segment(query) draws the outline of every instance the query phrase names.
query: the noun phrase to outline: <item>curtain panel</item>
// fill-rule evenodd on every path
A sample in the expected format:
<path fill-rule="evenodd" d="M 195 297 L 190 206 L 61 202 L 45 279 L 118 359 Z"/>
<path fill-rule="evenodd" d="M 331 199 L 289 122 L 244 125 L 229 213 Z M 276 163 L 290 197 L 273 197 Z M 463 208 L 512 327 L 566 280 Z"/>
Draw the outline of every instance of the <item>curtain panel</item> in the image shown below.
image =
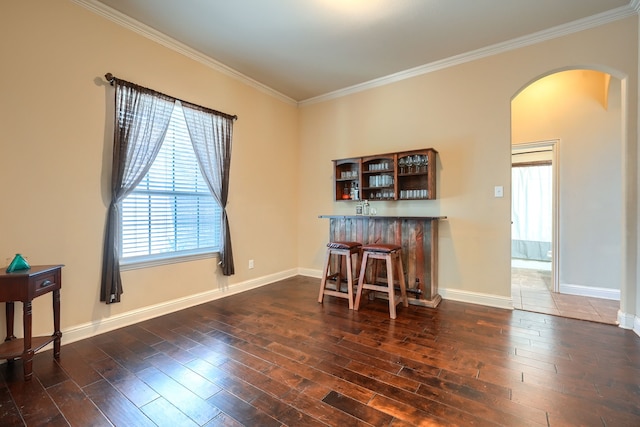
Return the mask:
<path fill-rule="evenodd" d="M 129 82 L 115 79 L 113 83 L 115 88 L 115 115 L 111 191 L 111 200 L 107 215 L 107 221 L 105 235 L 100 300 L 108 304 L 120 301 L 123 291 L 120 273 L 119 254 L 120 231 L 121 231 L 119 204 L 138 184 L 146 174 L 157 155 L 163 141 L 175 103 L 170 97 L 159 96 L 152 91 Z"/>
<path fill-rule="evenodd" d="M 550 261 L 549 253 L 551 249 L 552 235 L 552 165 L 544 165 L 532 165 L 512 168 L 512 258 L 545 261 Z"/>
<path fill-rule="evenodd" d="M 231 159 L 231 147 L 233 127 L 233 118 L 215 115 L 192 104 L 183 102 L 182 107 L 196 157 L 202 173 L 213 196 L 222 208 L 222 247 L 220 253 L 220 264 L 224 275 L 229 276 L 235 273 L 232 251 L 229 223 L 226 208 L 228 196 L 230 163 Z"/>

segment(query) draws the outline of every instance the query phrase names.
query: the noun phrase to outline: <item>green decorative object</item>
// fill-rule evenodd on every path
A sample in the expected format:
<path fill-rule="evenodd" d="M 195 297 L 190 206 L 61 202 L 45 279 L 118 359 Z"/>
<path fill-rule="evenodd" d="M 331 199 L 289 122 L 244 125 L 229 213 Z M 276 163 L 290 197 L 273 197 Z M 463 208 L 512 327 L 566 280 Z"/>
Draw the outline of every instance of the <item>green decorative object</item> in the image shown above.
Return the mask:
<path fill-rule="evenodd" d="M 16 254 L 16 255 L 12 261 L 9 265 L 6 270 L 7 273 L 11 273 L 17 271 L 30 269 L 30 265 L 28 263 L 21 254 Z"/>

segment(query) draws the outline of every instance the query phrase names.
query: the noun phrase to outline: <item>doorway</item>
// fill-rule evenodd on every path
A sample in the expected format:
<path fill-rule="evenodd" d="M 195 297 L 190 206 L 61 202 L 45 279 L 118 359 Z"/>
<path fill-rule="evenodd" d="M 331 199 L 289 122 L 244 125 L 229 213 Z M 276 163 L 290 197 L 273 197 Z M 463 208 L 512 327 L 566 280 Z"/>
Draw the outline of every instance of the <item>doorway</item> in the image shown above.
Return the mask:
<path fill-rule="evenodd" d="M 550 293 L 558 291 L 558 224 L 558 178 L 557 140 L 516 144 L 512 146 L 512 162 L 511 203 L 512 208 L 511 259 L 512 292 L 516 308 L 528 309 L 535 311 L 544 310 L 552 313 L 556 307 Z"/>
<path fill-rule="evenodd" d="M 527 234 L 519 235 L 512 229 L 514 240 L 524 240 L 513 244 L 516 259 L 537 257 L 539 261 L 551 266 L 551 273 L 539 278 L 539 284 L 545 285 L 544 295 L 523 291 L 522 296 L 512 293 L 515 308 L 615 324 L 620 296 L 622 245 L 623 235 L 618 223 L 611 218 L 623 218 L 622 147 L 621 81 L 601 72 L 590 70 L 568 70 L 548 75 L 531 83 L 512 99 L 512 150 L 514 163 L 525 163 L 518 168 L 532 169 L 536 162 L 549 169 L 548 159 L 524 159 L 530 155 L 517 152 L 547 151 L 551 145 L 551 188 L 556 194 L 552 199 L 552 239 L 536 239 Z M 518 193 L 515 174 L 512 183 L 512 195 Z M 524 280 L 524 274 L 512 280 L 516 286 Z M 551 249 L 545 262 L 545 246 L 535 240 L 543 242 Z M 548 135 L 558 136 L 558 140 L 542 140 Z M 558 158 L 561 153 L 562 158 L 560 170 Z M 542 141 L 533 143 L 519 141 Z"/>

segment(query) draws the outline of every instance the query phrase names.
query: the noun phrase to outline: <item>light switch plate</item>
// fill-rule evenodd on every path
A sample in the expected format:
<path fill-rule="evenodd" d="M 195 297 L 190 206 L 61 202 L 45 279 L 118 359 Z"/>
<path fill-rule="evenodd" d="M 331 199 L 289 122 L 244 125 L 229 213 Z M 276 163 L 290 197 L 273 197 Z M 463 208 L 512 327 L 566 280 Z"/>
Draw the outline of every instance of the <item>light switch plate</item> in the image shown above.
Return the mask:
<path fill-rule="evenodd" d="M 505 195 L 504 194 L 503 186 L 495 186 L 494 189 L 494 197 L 497 198 L 501 198 Z"/>

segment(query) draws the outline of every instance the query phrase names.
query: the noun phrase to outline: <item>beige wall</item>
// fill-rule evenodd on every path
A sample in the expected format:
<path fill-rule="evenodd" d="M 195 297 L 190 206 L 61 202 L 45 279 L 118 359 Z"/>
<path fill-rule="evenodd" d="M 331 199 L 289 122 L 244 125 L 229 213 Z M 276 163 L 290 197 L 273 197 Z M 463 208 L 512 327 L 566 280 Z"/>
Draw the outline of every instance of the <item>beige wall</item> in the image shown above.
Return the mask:
<path fill-rule="evenodd" d="M 17 252 L 24 254 L 32 265 L 63 263 L 62 318 L 63 330 L 209 291 L 297 268 L 297 242 L 295 228 L 298 155 L 297 108 L 164 47 L 66 0 L 31 0 L 0 2 L 0 50 L 2 57 L 0 80 L 0 175 L 3 187 L 0 214 L 0 265 Z M 107 71 L 122 78 L 195 103 L 240 116 L 235 125 L 230 193 L 228 206 L 237 274 L 226 279 L 216 268 L 216 258 L 123 272 L 124 288 L 122 303 L 107 306 L 99 302 L 102 244 L 110 171 L 112 113 L 106 108 L 113 100 L 111 89 L 102 78 Z M 34 301 L 34 333 L 51 332 L 50 297 Z M 255 269 L 248 270 L 248 259 L 255 259 Z"/>
<path fill-rule="evenodd" d="M 439 152 L 438 201 L 379 203 L 378 214 L 393 213 L 444 215 L 449 219 L 441 223 L 439 273 L 443 297 L 480 301 L 497 305 L 507 305 L 510 301 L 510 154 L 511 128 L 510 105 L 512 97 L 531 82 L 551 72 L 569 68 L 595 67 L 614 71 L 617 77 L 626 79 L 628 93 L 635 102 L 637 90 L 638 61 L 637 56 L 638 25 L 635 17 L 578 33 L 471 62 L 325 102 L 308 104 L 301 107 L 300 130 L 301 157 L 317 159 L 302 172 L 300 221 L 301 225 L 299 265 L 319 270 L 323 245 L 328 235 L 328 224 L 316 218 L 318 214 L 353 212 L 353 205 L 343 202 L 331 202 L 331 159 L 373 153 L 434 146 Z M 624 134 L 631 151 L 631 167 L 635 169 L 637 105 L 631 102 L 628 112 L 628 133 Z M 635 300 L 635 258 L 622 280 L 628 280 L 627 289 Z M 493 190 L 496 185 L 505 186 L 505 198 L 493 198 Z M 629 197 L 631 215 L 635 213 L 636 196 L 634 191 Z M 630 248 L 625 254 L 633 258 L 635 249 Z M 631 304 L 625 308 L 632 314 L 636 308 Z M 632 181 L 626 188 L 636 187 Z"/>
<path fill-rule="evenodd" d="M 620 289 L 622 267 L 620 262 L 622 242 L 619 222 L 611 219 L 621 217 L 622 207 L 622 161 L 620 81 L 604 73 L 591 70 L 572 70 L 558 73 L 545 77 L 526 88 L 512 102 L 512 132 L 514 144 L 554 139 L 558 139 L 559 175 L 559 230 L 560 244 L 559 265 L 560 291 L 568 287 L 579 287 Z"/>

